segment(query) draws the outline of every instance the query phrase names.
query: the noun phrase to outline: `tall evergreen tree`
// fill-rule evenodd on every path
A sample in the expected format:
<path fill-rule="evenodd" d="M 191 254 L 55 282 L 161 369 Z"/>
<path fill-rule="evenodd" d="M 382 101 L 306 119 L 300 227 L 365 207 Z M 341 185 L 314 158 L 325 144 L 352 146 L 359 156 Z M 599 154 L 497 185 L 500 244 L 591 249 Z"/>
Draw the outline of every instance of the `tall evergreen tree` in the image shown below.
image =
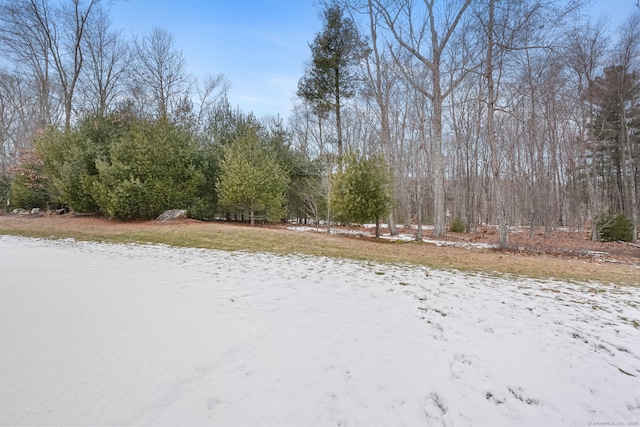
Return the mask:
<path fill-rule="evenodd" d="M 327 7 L 324 11 L 324 29 L 316 35 L 313 42 L 309 46 L 312 53 L 311 63 L 299 83 L 297 94 L 312 104 L 319 117 L 326 112 L 334 110 L 336 119 L 338 155 L 342 154 L 343 146 L 341 112 L 344 100 L 354 96 L 358 80 L 356 66 L 367 54 L 367 48 L 365 43 L 361 38 L 353 21 L 344 15 L 342 8 L 336 4 Z"/>
<path fill-rule="evenodd" d="M 597 172 L 601 177 L 609 198 L 610 210 L 617 213 L 623 212 L 632 218 L 634 212 L 631 194 L 633 185 L 637 182 L 637 177 L 640 159 L 640 108 L 638 101 L 640 97 L 640 75 L 634 72 L 628 73 L 620 66 L 611 66 L 604 69 L 604 76 L 595 79 L 590 89 L 591 100 L 596 106 L 596 112 L 593 122 L 593 129 L 595 140 L 591 148 L 592 159 L 595 163 Z"/>

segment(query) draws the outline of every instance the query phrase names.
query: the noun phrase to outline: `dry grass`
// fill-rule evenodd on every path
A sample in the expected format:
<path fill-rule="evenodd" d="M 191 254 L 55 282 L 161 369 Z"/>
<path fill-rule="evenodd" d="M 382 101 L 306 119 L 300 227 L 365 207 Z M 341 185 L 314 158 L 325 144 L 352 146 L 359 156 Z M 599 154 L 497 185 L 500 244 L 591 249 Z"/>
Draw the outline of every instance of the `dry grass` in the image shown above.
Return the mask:
<path fill-rule="evenodd" d="M 436 246 L 428 243 L 392 243 L 384 240 L 330 235 L 319 233 L 303 233 L 282 229 L 196 221 L 190 220 L 167 223 L 154 221 L 136 222 L 123 222 L 98 218 L 65 216 L 53 217 L 18 217 L 5 215 L 0 217 L 0 234 L 10 234 L 46 238 L 68 238 L 119 243 L 160 243 L 176 246 L 232 250 L 244 250 L 288 254 L 293 253 L 374 261 L 378 262 L 409 263 L 436 268 L 443 268 L 490 273 L 519 275 L 537 278 L 555 278 L 565 280 L 586 281 L 591 280 L 615 284 L 640 285 L 640 266 L 629 264 L 601 262 L 544 255 L 521 254 L 484 249 L 468 249 Z"/>

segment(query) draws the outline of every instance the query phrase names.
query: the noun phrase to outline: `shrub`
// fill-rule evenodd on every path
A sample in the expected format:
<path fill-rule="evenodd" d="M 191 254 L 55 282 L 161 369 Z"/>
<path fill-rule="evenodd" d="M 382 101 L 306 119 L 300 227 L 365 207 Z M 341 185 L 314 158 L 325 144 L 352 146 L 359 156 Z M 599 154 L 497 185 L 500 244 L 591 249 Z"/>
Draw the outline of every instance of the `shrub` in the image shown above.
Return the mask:
<path fill-rule="evenodd" d="M 141 121 L 133 124 L 120 138 L 110 144 L 108 159 L 97 159 L 98 178 L 94 181 L 93 188 L 95 198 L 103 212 L 114 218 L 123 219 L 147 219 L 154 218 L 167 209 L 180 209 L 189 207 L 193 202 L 197 192 L 204 181 L 204 175 L 195 167 L 196 151 L 189 134 L 165 122 L 154 123 Z"/>
<path fill-rule="evenodd" d="M 365 156 L 357 152 L 347 152 L 344 158 L 344 170 L 332 175 L 331 180 L 331 206 L 335 213 L 336 219 L 352 223 L 365 223 L 382 217 L 388 214 L 391 208 L 391 201 L 390 192 L 391 178 L 387 164 L 381 156 Z"/>
<path fill-rule="evenodd" d="M 598 237 L 602 241 L 624 241 L 629 242 L 633 240 L 633 225 L 630 219 L 621 213 L 616 214 L 610 213 L 600 217 L 597 222 L 596 225 Z"/>
<path fill-rule="evenodd" d="M 43 161 L 33 149 L 25 149 L 20 151 L 19 156 L 19 164 L 12 169 L 14 176 L 9 193 L 11 206 L 21 208 L 46 208 L 51 199 L 49 195 L 49 180 L 44 172 Z"/>
<path fill-rule="evenodd" d="M 462 233 L 466 231 L 466 227 L 465 222 L 458 218 L 454 218 L 450 225 L 450 231 L 456 233 Z"/>
<path fill-rule="evenodd" d="M 23 175 L 17 175 L 12 184 L 11 189 L 10 203 L 12 207 L 29 209 L 37 207 L 40 208 L 45 208 L 49 200 L 46 194 L 40 189 L 32 186 Z"/>
<path fill-rule="evenodd" d="M 117 113 L 104 117 L 87 116 L 80 121 L 76 127 L 65 132 L 50 128 L 39 135 L 35 141 L 36 152 L 42 159 L 44 163 L 44 169 L 50 181 L 52 198 L 58 203 L 69 206 L 73 210 L 79 212 L 98 212 L 100 208 L 95 197 L 95 183 L 98 179 L 99 172 L 96 165 L 99 160 L 108 162 L 110 145 L 128 134 L 130 126 L 135 120 Z"/>
<path fill-rule="evenodd" d="M 90 140 L 84 138 L 75 130 L 64 133 L 51 128 L 38 137 L 35 142 L 36 150 L 44 162 L 44 168 L 50 180 L 53 199 L 57 202 L 68 206 L 73 210 L 80 212 L 97 212 L 97 206 L 91 195 L 91 179 L 98 173 L 89 174 L 89 167 L 95 157 Z"/>

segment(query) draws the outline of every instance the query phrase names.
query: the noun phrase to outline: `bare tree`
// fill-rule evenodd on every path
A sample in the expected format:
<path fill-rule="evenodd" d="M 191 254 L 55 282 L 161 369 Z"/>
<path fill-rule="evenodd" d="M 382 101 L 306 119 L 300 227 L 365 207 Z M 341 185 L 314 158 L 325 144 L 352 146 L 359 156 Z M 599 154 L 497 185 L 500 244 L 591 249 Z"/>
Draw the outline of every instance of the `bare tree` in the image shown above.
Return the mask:
<path fill-rule="evenodd" d="M 390 110 L 391 92 L 396 81 L 395 72 L 392 71 L 384 47 L 379 39 L 378 30 L 380 18 L 378 10 L 374 7 L 373 0 L 367 0 L 367 10 L 369 17 L 369 22 L 371 53 L 366 59 L 366 69 L 369 92 L 378 107 L 378 112 L 380 127 L 379 135 L 384 155 L 386 160 L 392 171 L 395 169 L 395 161 L 394 150 L 391 139 L 391 128 L 389 110 Z M 397 235 L 398 231 L 395 223 L 394 208 L 392 207 L 389 216 L 389 227 L 392 235 Z M 395 192 L 392 192 L 392 199 L 395 199 Z"/>
<path fill-rule="evenodd" d="M 491 156 L 492 184 L 492 192 L 493 199 L 498 211 L 498 216 L 500 235 L 499 242 L 500 246 L 506 246 L 508 233 L 506 211 L 506 204 L 504 198 L 504 193 L 500 188 L 500 173 L 501 165 L 499 160 L 497 138 L 495 127 L 496 95 L 496 91 L 494 77 L 496 71 L 494 61 L 494 50 L 496 45 L 495 34 L 495 0 L 489 0 L 489 14 L 486 29 L 487 38 L 486 65 L 485 74 L 487 81 L 487 139 L 489 144 Z"/>
<path fill-rule="evenodd" d="M 91 16 L 99 7 L 100 0 L 90 0 L 85 3 L 81 0 L 69 0 L 59 4 L 53 4 L 46 0 L 16 0 L 11 2 L 5 1 L 2 5 L 2 12 L 4 29 L 2 33 L 3 40 L 8 46 L 14 57 L 22 63 L 29 64 L 31 69 L 36 72 L 42 89 L 43 105 L 43 114 L 50 114 L 48 102 L 43 101 L 51 96 L 51 73 L 54 73 L 64 109 L 64 119 L 65 129 L 70 129 L 74 104 L 74 96 L 84 61 L 83 42 L 87 25 Z"/>
<path fill-rule="evenodd" d="M 451 196 L 458 202 L 453 205 L 454 217 L 465 219 L 467 232 L 475 232 L 480 218 L 480 203 L 487 197 L 483 190 L 482 183 L 483 170 L 487 162 L 482 161 L 482 152 L 486 147 L 483 128 L 485 124 L 486 112 L 486 104 L 483 97 L 486 86 L 485 79 L 479 75 L 470 75 L 453 91 L 450 112 L 450 119 L 455 137 L 453 161 L 453 169 L 454 185 L 458 190 Z"/>
<path fill-rule="evenodd" d="M 18 120 L 20 106 L 17 106 L 15 101 L 12 96 L 19 87 L 19 82 L 16 81 L 15 77 L 0 71 L 0 176 L 4 175 L 12 164 L 12 159 L 15 155 L 14 149 L 16 145 L 14 136 L 15 128 L 15 124 Z"/>
<path fill-rule="evenodd" d="M 73 109 L 73 99 L 76 86 L 80 77 L 84 61 L 83 42 L 87 25 L 92 14 L 99 9 L 100 0 L 90 0 L 85 4 L 80 0 L 72 0 L 68 3 L 64 3 L 60 10 L 62 29 L 56 29 L 56 21 L 51 21 L 48 25 L 45 17 L 42 21 L 43 28 L 48 28 L 45 32 L 48 36 L 49 43 L 63 95 L 65 114 L 65 130 L 70 128 Z M 57 40 L 56 36 L 59 31 L 62 40 Z"/>
<path fill-rule="evenodd" d="M 220 73 L 218 74 L 209 74 L 202 80 L 195 79 L 194 85 L 197 102 L 196 117 L 196 122 L 198 129 L 203 126 L 209 114 L 216 105 L 228 94 L 231 84 L 224 74 Z"/>
<path fill-rule="evenodd" d="M 570 28 L 565 37 L 565 44 L 562 55 L 571 74 L 573 83 L 572 98 L 578 108 L 576 123 L 579 131 L 576 141 L 578 148 L 575 158 L 576 163 L 573 169 L 585 176 L 584 182 L 587 188 L 587 199 L 584 201 L 589 210 L 588 215 L 590 223 L 595 224 L 597 216 L 602 213 L 602 202 L 598 194 L 595 162 L 589 159 L 588 149 L 592 144 L 592 132 L 590 128 L 591 119 L 594 115 L 594 104 L 589 102 L 588 91 L 592 86 L 597 74 L 602 66 L 608 42 L 605 36 L 605 20 L 600 20 L 593 24 L 589 22 Z M 591 240 L 598 240 L 596 227 L 592 227 Z"/>
<path fill-rule="evenodd" d="M 120 31 L 111 30 L 111 23 L 107 10 L 99 9 L 92 19 L 85 31 L 84 43 L 86 54 L 86 63 L 83 70 L 82 90 L 85 102 L 92 113 L 102 118 L 117 99 L 122 96 L 125 88 L 126 70 L 130 67 L 132 56 L 131 51 L 128 45 L 122 37 Z"/>
<path fill-rule="evenodd" d="M 395 58 L 405 76 L 415 88 L 430 100 L 432 108 L 431 122 L 433 129 L 432 142 L 434 206 L 434 236 L 444 235 L 445 215 L 445 190 L 443 148 L 443 115 L 444 101 L 464 76 L 464 72 L 454 79 L 445 79 L 445 73 L 455 71 L 448 68 L 445 59 L 445 52 L 455 32 L 463 20 L 464 16 L 472 0 L 449 0 L 440 8 L 436 7 L 435 0 L 424 0 L 424 9 L 415 5 L 413 0 L 396 0 L 389 2 L 374 0 L 374 4 L 398 44 L 416 60 L 429 71 L 431 87 L 426 87 L 414 76 L 412 70 L 403 65 L 396 54 Z M 448 86 L 442 87 L 448 82 Z"/>
<path fill-rule="evenodd" d="M 551 2 L 520 0 L 507 2 L 489 1 L 478 2 L 474 11 L 480 23 L 484 53 L 482 72 L 486 83 L 487 96 L 486 137 L 490 151 L 491 187 L 492 202 L 496 208 L 500 234 L 499 242 L 502 247 L 508 245 L 508 218 L 516 216 L 517 205 L 505 197 L 509 182 L 515 185 L 521 172 L 525 180 L 530 178 L 532 170 L 524 171 L 518 163 L 509 165 L 504 161 L 506 156 L 512 156 L 513 161 L 521 161 L 520 152 L 512 141 L 526 141 L 530 144 L 537 144 L 549 135 L 542 137 L 537 119 L 538 98 L 537 87 L 550 75 L 540 72 L 546 65 L 540 66 L 538 60 L 533 58 L 533 52 L 543 56 L 558 49 L 559 31 L 565 23 L 565 19 L 575 6 L 571 3 L 561 5 Z M 545 148 L 530 146 L 540 157 L 532 161 L 539 168 L 544 168 Z M 542 64 L 550 64 L 551 55 L 541 58 Z M 539 175 L 532 182 L 538 192 Z M 536 75 L 532 75 L 534 63 L 539 67 Z M 499 130 L 499 119 L 507 128 Z M 523 129 L 523 123 L 527 123 L 527 128 Z M 517 76 L 514 80 L 508 77 Z M 527 106 L 521 103 L 527 101 Z"/>
<path fill-rule="evenodd" d="M 51 77 L 52 69 L 49 40 L 45 30 L 40 23 L 38 18 L 46 4 L 28 0 L 18 0 L 14 1 L 3 1 L 0 5 L 0 49 L 24 74 L 32 76 L 36 89 L 34 93 L 38 102 L 38 126 L 43 127 L 52 123 L 52 119 L 54 107 L 52 103 L 52 81 Z"/>
<path fill-rule="evenodd" d="M 150 99 L 155 106 L 156 113 L 159 118 L 166 120 L 169 116 L 170 107 L 179 101 L 188 89 L 189 77 L 186 71 L 186 61 L 182 51 L 175 48 L 173 35 L 163 28 L 155 27 L 149 32 L 134 40 L 135 65 L 132 69 L 132 78 L 135 85 L 134 90 L 138 92 L 136 96 L 142 96 Z"/>
<path fill-rule="evenodd" d="M 187 129 L 191 130 L 194 136 L 199 137 L 201 143 L 207 145 L 206 128 L 215 109 L 222 101 L 226 101 L 226 97 L 230 84 L 225 75 L 221 73 L 216 75 L 207 75 L 204 80 L 200 80 L 196 77 L 191 78 L 188 88 L 183 93 L 181 98 L 173 102 L 171 114 L 174 121 Z"/>

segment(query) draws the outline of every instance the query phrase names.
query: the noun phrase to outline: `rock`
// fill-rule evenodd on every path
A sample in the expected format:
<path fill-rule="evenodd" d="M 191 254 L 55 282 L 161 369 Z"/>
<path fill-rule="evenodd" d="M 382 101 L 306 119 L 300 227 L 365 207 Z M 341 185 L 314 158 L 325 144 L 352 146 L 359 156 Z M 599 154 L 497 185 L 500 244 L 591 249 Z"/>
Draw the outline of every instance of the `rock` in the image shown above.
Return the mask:
<path fill-rule="evenodd" d="M 12 216 L 13 215 L 19 215 L 24 214 L 22 213 L 26 211 L 25 210 L 21 208 L 18 208 L 11 211 Z"/>
<path fill-rule="evenodd" d="M 178 209 L 175 209 L 171 210 L 167 210 L 157 217 L 157 220 L 162 221 L 169 221 L 181 219 L 186 219 L 187 217 L 187 212 L 186 210 Z"/>
<path fill-rule="evenodd" d="M 34 215 L 40 213 L 40 208 L 34 208 L 31 210 L 31 214 Z"/>

